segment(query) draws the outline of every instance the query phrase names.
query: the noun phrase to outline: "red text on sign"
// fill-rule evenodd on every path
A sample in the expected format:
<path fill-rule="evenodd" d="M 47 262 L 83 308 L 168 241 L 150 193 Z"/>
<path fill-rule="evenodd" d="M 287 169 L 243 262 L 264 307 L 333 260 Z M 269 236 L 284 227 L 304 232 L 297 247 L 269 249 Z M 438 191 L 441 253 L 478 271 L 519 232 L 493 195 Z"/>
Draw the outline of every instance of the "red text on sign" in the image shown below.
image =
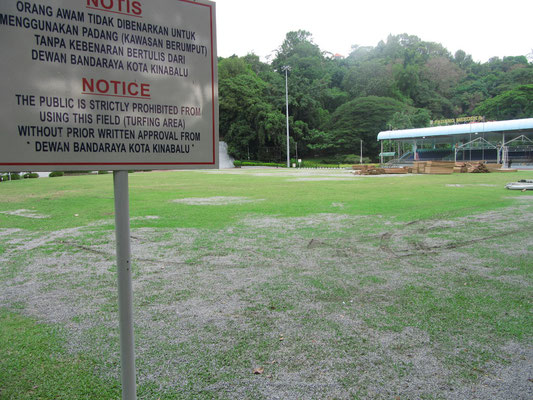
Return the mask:
<path fill-rule="evenodd" d="M 142 6 L 139 1 L 131 0 L 87 0 L 87 8 L 94 8 L 112 12 L 128 14 L 139 16 L 142 14 Z"/>
<path fill-rule="evenodd" d="M 88 94 L 106 95 L 110 96 L 131 97 L 150 98 L 150 84 L 145 83 L 131 82 L 112 80 L 101 79 L 97 80 L 94 79 L 82 78 L 83 93 Z"/>

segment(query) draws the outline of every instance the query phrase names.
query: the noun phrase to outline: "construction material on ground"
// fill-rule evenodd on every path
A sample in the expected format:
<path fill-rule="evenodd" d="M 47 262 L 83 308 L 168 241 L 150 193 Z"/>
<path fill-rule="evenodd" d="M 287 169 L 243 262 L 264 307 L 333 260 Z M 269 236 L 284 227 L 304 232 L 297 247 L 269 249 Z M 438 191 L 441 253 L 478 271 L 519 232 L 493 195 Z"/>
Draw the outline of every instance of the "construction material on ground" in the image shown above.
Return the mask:
<path fill-rule="evenodd" d="M 486 165 L 482 163 L 480 163 L 470 172 L 475 173 L 490 173 L 490 172 Z"/>
<path fill-rule="evenodd" d="M 454 162 L 446 161 L 428 161 L 426 165 L 425 172 L 427 174 L 452 174 L 455 164 Z"/>
<path fill-rule="evenodd" d="M 371 165 L 353 165 L 353 173 L 356 175 L 371 175 L 394 174 L 406 174 L 411 172 L 412 168 L 408 167 L 394 168 L 383 168 Z"/>
<path fill-rule="evenodd" d="M 402 167 L 400 168 L 384 168 L 385 174 L 405 174 L 409 173 L 409 169 L 406 167 Z"/>
<path fill-rule="evenodd" d="M 416 174 L 424 174 L 425 172 L 425 170 L 426 162 L 415 161 L 413 165 L 413 168 L 412 172 Z"/>
<path fill-rule="evenodd" d="M 359 168 L 353 167 L 354 169 L 353 173 L 356 175 L 378 175 L 385 174 L 385 169 L 374 166 L 362 165 L 364 166 L 357 166 Z"/>
<path fill-rule="evenodd" d="M 510 169 L 502 168 L 502 164 L 485 163 L 484 161 L 455 162 L 451 161 L 415 161 L 412 167 L 406 167 L 385 168 L 374 165 L 357 164 L 352 166 L 354 175 L 371 175 L 394 174 L 406 174 L 410 173 L 417 174 L 440 174 L 465 173 L 478 173 L 501 172 L 516 172 L 516 169 Z"/>
<path fill-rule="evenodd" d="M 454 169 L 454 172 L 467 173 L 471 173 L 475 171 L 475 170 L 478 171 L 484 167 L 479 168 L 481 164 L 485 165 L 485 166 L 489 172 L 497 168 L 501 168 L 501 164 L 491 164 L 498 167 L 490 167 L 482 161 L 469 161 L 467 162 L 457 162 Z"/>
<path fill-rule="evenodd" d="M 484 172 L 517 172 L 517 169 L 503 168 L 502 164 L 491 163 L 487 163 L 483 161 L 469 161 L 467 162 L 456 162 L 454 169 L 454 172 L 461 173 Z M 479 166 L 483 164 L 483 167 Z"/>
<path fill-rule="evenodd" d="M 414 162 L 413 173 L 424 174 L 453 174 L 454 170 L 455 163 L 450 161 L 426 161 L 422 162 Z"/>

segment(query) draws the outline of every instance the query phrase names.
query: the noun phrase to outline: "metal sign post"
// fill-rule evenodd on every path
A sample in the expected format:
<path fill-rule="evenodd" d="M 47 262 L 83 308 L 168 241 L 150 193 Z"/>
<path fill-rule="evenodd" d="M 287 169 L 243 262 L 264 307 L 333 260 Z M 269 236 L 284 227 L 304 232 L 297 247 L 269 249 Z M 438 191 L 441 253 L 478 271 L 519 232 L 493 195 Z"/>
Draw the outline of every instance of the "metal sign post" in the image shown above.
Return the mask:
<path fill-rule="evenodd" d="M 133 316 L 133 302 L 131 257 L 130 234 L 129 202 L 128 183 L 128 171 L 114 171 L 115 222 L 118 284 L 119 315 L 120 333 L 122 396 L 123 400 L 136 400 L 135 362 L 134 347 Z"/>

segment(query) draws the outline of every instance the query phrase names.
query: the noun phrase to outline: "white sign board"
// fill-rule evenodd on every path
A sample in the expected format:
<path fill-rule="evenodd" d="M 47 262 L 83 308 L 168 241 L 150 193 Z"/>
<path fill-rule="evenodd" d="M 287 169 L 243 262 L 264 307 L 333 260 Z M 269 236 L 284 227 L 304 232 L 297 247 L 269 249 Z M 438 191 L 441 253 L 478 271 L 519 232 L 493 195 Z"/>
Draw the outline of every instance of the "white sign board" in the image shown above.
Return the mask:
<path fill-rule="evenodd" d="M 218 102 L 215 3 L 209 1 L 173 0 L 0 0 L 0 69 L 2 76 L 0 83 L 0 171 L 101 170 L 163 169 L 218 168 Z"/>

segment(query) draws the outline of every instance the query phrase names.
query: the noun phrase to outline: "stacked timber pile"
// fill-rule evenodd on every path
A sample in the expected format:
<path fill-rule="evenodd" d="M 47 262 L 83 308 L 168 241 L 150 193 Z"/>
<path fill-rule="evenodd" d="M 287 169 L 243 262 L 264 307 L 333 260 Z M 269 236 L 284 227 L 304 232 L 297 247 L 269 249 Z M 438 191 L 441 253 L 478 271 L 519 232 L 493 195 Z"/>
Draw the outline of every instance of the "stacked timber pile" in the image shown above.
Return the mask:
<path fill-rule="evenodd" d="M 394 174 L 407 174 L 411 172 L 412 168 L 407 167 L 395 168 L 381 168 L 376 166 L 362 165 L 353 165 L 354 175 L 371 175 Z"/>
<path fill-rule="evenodd" d="M 360 176 L 361 175 L 380 175 L 385 174 L 385 170 L 382 168 L 375 167 L 371 167 L 365 170 L 361 170 Z"/>
<path fill-rule="evenodd" d="M 488 173 L 490 172 L 486 165 L 483 163 L 481 162 L 470 172 L 475 173 Z"/>
<path fill-rule="evenodd" d="M 353 173 L 356 175 L 380 175 L 385 173 L 383 168 L 379 168 L 375 166 L 369 165 L 353 165 Z"/>
<path fill-rule="evenodd" d="M 427 161 L 423 162 L 414 162 L 413 173 L 424 174 L 453 174 L 454 170 L 455 163 L 446 161 Z"/>
<path fill-rule="evenodd" d="M 488 164 L 483 161 L 458 162 L 438 161 L 427 161 L 423 162 L 414 162 L 412 170 L 412 173 L 423 174 L 450 174 L 454 172 L 459 173 L 476 173 L 499 172 L 516 172 L 516 169 L 502 169 L 502 164 Z"/>
<path fill-rule="evenodd" d="M 457 162 L 454 167 L 454 173 L 468 173 L 468 167 L 467 163 L 463 163 Z"/>
<path fill-rule="evenodd" d="M 426 162 L 415 161 L 414 163 L 412 172 L 416 174 L 424 174 L 425 172 L 425 170 Z"/>
<path fill-rule="evenodd" d="M 498 164 L 486 163 L 483 161 L 471 161 L 467 162 L 457 162 L 454 168 L 454 172 L 463 173 L 468 173 L 491 172 L 516 172 L 516 169 L 502 169 L 502 164 Z"/>
<path fill-rule="evenodd" d="M 501 170 L 502 166 L 502 164 L 501 164 L 483 163 L 490 172 L 495 172 L 499 170 Z"/>
<path fill-rule="evenodd" d="M 446 161 L 428 161 L 426 165 L 425 172 L 427 174 L 452 174 L 455 164 L 454 162 Z"/>
<path fill-rule="evenodd" d="M 517 172 L 517 169 L 503 168 L 503 165 L 501 164 L 488 164 L 486 163 L 485 165 L 491 173 L 492 172 Z"/>
<path fill-rule="evenodd" d="M 409 169 L 411 168 L 406 167 L 403 167 L 399 168 L 384 168 L 385 174 L 405 174 L 409 173 Z"/>

